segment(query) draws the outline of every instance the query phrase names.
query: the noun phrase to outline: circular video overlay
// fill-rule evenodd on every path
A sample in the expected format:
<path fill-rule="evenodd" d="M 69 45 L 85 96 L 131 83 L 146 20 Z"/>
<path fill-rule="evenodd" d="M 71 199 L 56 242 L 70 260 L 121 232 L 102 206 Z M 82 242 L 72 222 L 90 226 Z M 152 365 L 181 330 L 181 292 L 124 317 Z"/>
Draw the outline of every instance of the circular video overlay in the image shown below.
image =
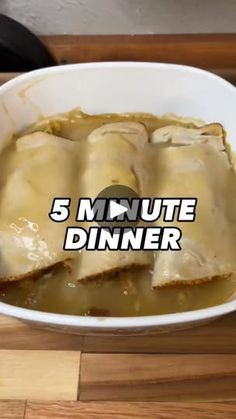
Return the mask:
<path fill-rule="evenodd" d="M 130 188 L 126 186 L 122 185 L 112 185 L 102 190 L 98 195 L 95 202 L 94 207 L 94 214 L 101 214 L 101 219 L 98 218 L 100 217 L 96 217 L 96 222 L 100 227 L 109 229 L 118 227 L 120 228 L 124 228 L 126 232 L 131 228 L 136 227 L 140 221 L 140 198 L 138 194 Z M 102 218 L 104 213 L 106 213 L 106 219 Z"/>

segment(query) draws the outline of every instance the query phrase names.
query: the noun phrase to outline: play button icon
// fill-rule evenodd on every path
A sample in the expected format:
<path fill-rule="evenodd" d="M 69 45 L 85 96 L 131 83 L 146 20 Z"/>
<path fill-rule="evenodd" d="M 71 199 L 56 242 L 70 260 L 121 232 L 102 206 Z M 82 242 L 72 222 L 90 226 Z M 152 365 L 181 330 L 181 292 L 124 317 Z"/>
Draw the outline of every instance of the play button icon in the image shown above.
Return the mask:
<path fill-rule="evenodd" d="M 124 228 L 134 228 L 138 224 L 140 220 L 139 215 L 140 197 L 135 191 L 128 187 L 124 185 L 111 185 L 100 192 L 96 198 L 98 201 L 98 207 L 99 205 L 99 200 L 103 200 L 105 198 L 107 202 L 107 215 L 106 220 L 101 221 L 97 221 L 98 225 L 103 228 L 117 228 L 115 227 Z"/>
<path fill-rule="evenodd" d="M 118 216 L 128 211 L 128 208 L 123 205 L 119 204 L 116 202 L 112 200 L 109 203 L 109 216 L 112 220 L 113 219 Z"/>

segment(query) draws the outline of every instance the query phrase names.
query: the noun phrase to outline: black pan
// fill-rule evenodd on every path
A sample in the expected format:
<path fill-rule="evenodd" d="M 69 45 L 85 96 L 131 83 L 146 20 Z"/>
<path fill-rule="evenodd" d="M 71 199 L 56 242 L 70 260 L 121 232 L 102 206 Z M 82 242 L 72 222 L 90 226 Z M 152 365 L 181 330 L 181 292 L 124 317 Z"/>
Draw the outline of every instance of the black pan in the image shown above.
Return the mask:
<path fill-rule="evenodd" d="M 54 59 L 46 48 L 38 38 L 33 33 L 18 22 L 7 16 L 0 14 L 0 72 L 17 72 L 26 71 L 56 65 L 56 63 Z"/>

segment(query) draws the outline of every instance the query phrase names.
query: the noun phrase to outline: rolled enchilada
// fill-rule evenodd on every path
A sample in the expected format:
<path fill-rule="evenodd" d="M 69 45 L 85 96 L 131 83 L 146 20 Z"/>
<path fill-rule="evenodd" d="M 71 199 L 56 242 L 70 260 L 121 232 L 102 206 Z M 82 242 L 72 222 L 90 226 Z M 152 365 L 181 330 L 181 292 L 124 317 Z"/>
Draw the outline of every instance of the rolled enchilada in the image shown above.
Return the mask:
<path fill-rule="evenodd" d="M 181 283 L 185 284 L 202 282 L 217 277 L 228 277 L 236 270 L 236 264 L 235 227 L 236 223 L 235 210 L 235 191 L 236 179 L 224 141 L 224 132 L 220 124 L 213 124 L 204 127 L 193 129 L 178 127 L 165 127 L 157 130 L 152 134 L 151 141 L 153 145 L 153 167 L 152 192 L 153 196 L 174 198 L 173 197 L 183 198 L 192 197 L 197 198 L 196 217 L 194 222 L 180 222 L 176 221 L 165 223 L 161 220 L 157 223 L 168 226 L 173 225 L 179 227 L 183 233 L 180 241 L 181 251 L 161 251 L 155 253 L 155 259 L 152 284 L 155 287 Z M 168 147 L 163 147 L 163 143 L 168 143 Z"/>
<path fill-rule="evenodd" d="M 65 228 L 65 223 L 56 223 L 51 221 L 48 215 L 55 197 L 74 197 L 76 186 L 78 150 L 78 144 L 58 137 L 41 132 L 37 132 L 17 139 L 14 151 L 3 165 L 0 189 L 1 196 L 0 203 L 0 281 L 8 281 L 21 279 L 34 274 L 68 258 L 69 254 L 63 251 L 63 240 Z"/>
<path fill-rule="evenodd" d="M 144 149 L 148 141 L 148 135 L 144 125 L 134 122 L 117 122 L 119 123 L 107 124 L 93 131 L 88 137 L 88 145 L 87 164 L 82 179 L 82 195 L 94 199 L 103 189 L 112 185 L 124 185 L 129 187 L 137 193 L 142 195 L 146 187 L 148 180 Z M 148 252 L 138 251 L 90 251 L 82 250 L 76 262 L 76 272 L 75 277 L 80 280 L 96 277 L 102 277 L 107 274 L 115 273 L 117 271 L 130 268 L 136 266 L 144 266 L 149 264 L 151 260 L 151 256 Z M 87 223 L 86 228 L 96 225 L 96 223 Z"/>

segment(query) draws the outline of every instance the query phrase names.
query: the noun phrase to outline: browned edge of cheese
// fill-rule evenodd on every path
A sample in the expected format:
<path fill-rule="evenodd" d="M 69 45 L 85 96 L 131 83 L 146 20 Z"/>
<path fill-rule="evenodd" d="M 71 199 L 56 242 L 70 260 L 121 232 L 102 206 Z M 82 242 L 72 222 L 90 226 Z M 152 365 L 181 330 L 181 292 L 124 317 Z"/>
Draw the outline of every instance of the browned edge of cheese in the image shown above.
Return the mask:
<path fill-rule="evenodd" d="M 224 274 L 207 277 L 206 277 L 190 280 L 181 280 L 170 281 L 162 284 L 158 284 L 156 287 L 152 286 L 153 289 L 169 288 L 174 287 L 180 285 L 191 286 L 204 284 L 209 282 L 215 280 L 229 279 L 234 273 L 235 272 L 232 272 Z"/>

